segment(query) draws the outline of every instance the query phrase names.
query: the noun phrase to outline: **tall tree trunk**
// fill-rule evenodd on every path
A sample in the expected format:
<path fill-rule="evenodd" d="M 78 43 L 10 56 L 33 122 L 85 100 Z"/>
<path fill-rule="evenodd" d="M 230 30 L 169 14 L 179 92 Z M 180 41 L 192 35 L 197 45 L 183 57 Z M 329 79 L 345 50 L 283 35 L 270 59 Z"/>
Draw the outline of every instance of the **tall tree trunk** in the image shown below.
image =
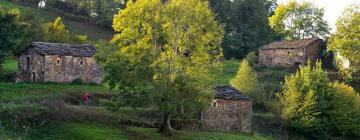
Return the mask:
<path fill-rule="evenodd" d="M 159 134 L 160 133 L 167 135 L 172 135 L 173 131 L 173 128 L 172 130 L 170 122 L 171 114 L 172 113 L 168 112 L 164 114 L 164 117 L 163 122 L 159 130 Z"/>

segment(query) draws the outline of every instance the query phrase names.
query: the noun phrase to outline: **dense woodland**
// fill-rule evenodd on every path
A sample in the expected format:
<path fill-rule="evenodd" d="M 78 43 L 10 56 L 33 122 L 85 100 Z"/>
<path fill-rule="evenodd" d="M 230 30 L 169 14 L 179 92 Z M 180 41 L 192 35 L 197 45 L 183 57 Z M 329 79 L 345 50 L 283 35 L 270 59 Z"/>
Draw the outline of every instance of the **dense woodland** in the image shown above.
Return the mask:
<path fill-rule="evenodd" d="M 324 17 L 324 9 L 306 1 L 290 1 L 286 3 L 279 3 L 275 0 L 64 0 L 7 0 L 0 3 L 0 139 L 36 139 L 40 138 L 57 139 L 102 139 L 107 136 L 111 139 L 290 139 L 360 139 L 360 5 L 351 5 L 344 9 L 336 24 L 336 32 L 330 34 L 330 28 Z M 32 41 L 37 41 L 76 44 L 93 44 L 97 50 L 95 57 L 98 63 L 104 67 L 104 83 L 100 85 L 83 84 L 80 80 L 69 84 L 43 83 L 13 83 L 13 76 L 17 68 L 16 56 L 22 52 Z M 186 129 L 185 125 L 202 125 L 196 118 L 198 113 L 209 108 L 213 93 L 213 87 L 229 85 L 242 92 L 253 101 L 253 128 L 254 134 L 228 133 Z M 298 68 L 266 67 L 258 64 L 257 48 L 274 41 L 303 39 L 316 37 L 323 39 L 326 43 L 322 46 L 321 59 L 314 65 L 305 65 Z M 92 106 L 82 105 L 78 99 L 85 90 L 96 94 L 96 100 Z M 334 58 L 334 64 L 324 64 L 321 60 Z M 344 68 L 344 59 L 348 60 L 349 66 Z M 87 130 L 88 134 L 74 133 Z"/>

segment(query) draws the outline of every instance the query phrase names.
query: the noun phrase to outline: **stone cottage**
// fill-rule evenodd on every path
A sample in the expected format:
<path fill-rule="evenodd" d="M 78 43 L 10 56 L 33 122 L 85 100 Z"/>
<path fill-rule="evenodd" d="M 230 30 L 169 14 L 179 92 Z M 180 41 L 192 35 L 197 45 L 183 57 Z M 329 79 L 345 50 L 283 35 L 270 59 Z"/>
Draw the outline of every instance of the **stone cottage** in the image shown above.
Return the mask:
<path fill-rule="evenodd" d="M 103 71 L 101 66 L 96 63 L 93 57 L 96 50 L 92 46 L 87 44 L 81 45 L 74 45 L 54 43 L 36 42 L 32 42 L 27 48 L 24 52 L 19 55 L 18 59 L 18 70 L 16 80 L 18 82 L 26 81 L 31 82 L 48 82 L 69 83 L 77 79 L 81 79 L 85 83 L 96 83 L 98 84 L 102 82 Z"/>
<path fill-rule="evenodd" d="M 321 47 L 320 47 L 323 41 L 321 39 L 317 38 L 312 38 L 308 39 L 295 40 L 287 41 L 276 41 L 259 48 L 259 64 L 267 66 L 280 66 L 287 67 L 296 66 L 307 63 L 308 59 L 312 64 L 317 61 L 316 60 L 320 58 Z"/>
<path fill-rule="evenodd" d="M 202 113 L 201 120 L 203 122 L 204 128 L 208 129 L 224 131 L 231 131 L 238 132 L 251 133 L 252 131 L 251 123 L 252 113 L 252 103 L 249 98 L 245 96 L 239 91 L 231 87 L 227 86 L 220 87 L 215 87 L 215 97 L 209 110 Z"/>

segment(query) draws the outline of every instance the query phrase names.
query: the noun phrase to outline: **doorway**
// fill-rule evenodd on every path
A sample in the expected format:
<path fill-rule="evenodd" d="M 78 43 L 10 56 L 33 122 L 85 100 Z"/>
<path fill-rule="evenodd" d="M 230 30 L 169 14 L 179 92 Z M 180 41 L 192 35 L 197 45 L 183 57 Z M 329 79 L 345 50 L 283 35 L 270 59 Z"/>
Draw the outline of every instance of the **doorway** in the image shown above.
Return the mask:
<path fill-rule="evenodd" d="M 36 73 L 34 72 L 32 72 L 32 82 L 36 82 Z"/>

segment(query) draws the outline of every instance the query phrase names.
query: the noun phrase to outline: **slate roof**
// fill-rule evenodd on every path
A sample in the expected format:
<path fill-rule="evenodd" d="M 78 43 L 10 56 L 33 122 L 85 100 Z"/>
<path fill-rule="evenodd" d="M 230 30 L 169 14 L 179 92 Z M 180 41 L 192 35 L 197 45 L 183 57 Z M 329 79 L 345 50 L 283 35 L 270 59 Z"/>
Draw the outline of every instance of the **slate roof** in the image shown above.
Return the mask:
<path fill-rule="evenodd" d="M 264 46 L 259 48 L 260 49 L 264 50 L 269 49 L 293 49 L 302 48 L 307 46 L 312 43 L 317 41 L 321 41 L 321 39 L 317 38 L 310 38 L 308 39 L 293 40 L 285 41 L 275 41 Z"/>
<path fill-rule="evenodd" d="M 56 43 L 37 42 L 32 42 L 30 46 L 33 47 L 36 52 L 40 54 L 47 55 L 55 55 L 68 56 L 87 57 L 92 57 L 95 53 L 96 49 L 90 45 L 89 44 L 77 45 L 64 44 Z"/>
<path fill-rule="evenodd" d="M 215 90 L 215 98 L 221 99 L 232 100 L 249 100 L 249 98 L 239 91 L 232 87 L 228 86 L 219 86 L 221 87 L 216 87 Z"/>

